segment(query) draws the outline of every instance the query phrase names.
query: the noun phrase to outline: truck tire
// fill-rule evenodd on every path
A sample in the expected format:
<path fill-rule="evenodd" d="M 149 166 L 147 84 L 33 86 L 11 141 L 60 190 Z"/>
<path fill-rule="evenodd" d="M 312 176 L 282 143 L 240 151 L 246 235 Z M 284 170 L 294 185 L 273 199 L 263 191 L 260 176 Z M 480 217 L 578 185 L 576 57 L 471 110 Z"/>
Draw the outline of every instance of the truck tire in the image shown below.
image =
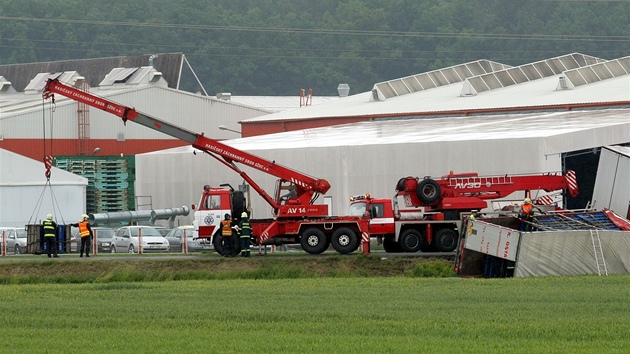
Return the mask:
<path fill-rule="evenodd" d="M 407 177 L 399 179 L 399 180 L 396 185 L 396 191 L 404 191 L 405 189 L 405 182 L 407 178 L 405 178 Z"/>
<path fill-rule="evenodd" d="M 450 229 L 441 229 L 436 233 L 435 240 L 435 245 L 438 250 L 444 252 L 451 252 L 455 250 L 457 246 L 458 238 L 457 231 Z"/>
<path fill-rule="evenodd" d="M 240 191 L 233 191 L 232 194 L 232 219 L 236 219 L 240 220 L 241 214 L 245 211 L 246 203 L 244 192 Z"/>
<path fill-rule="evenodd" d="M 300 243 L 303 250 L 310 254 L 321 254 L 327 249 L 329 244 L 326 236 L 323 231 L 312 227 L 305 230 L 302 234 L 300 238 Z"/>
<path fill-rule="evenodd" d="M 223 237 L 219 234 L 218 234 L 213 237 L 213 243 L 214 249 L 218 254 L 223 255 L 224 248 L 222 243 L 223 241 Z M 238 255 L 240 252 L 240 240 L 236 234 L 231 237 L 232 245 L 232 250 L 231 255 L 234 256 Z"/>
<path fill-rule="evenodd" d="M 214 250 L 220 255 L 224 254 L 223 253 L 222 237 L 219 232 L 213 236 L 212 241 Z"/>
<path fill-rule="evenodd" d="M 341 227 L 332 233 L 331 243 L 334 249 L 339 253 L 343 254 L 347 254 L 353 252 L 357 250 L 359 246 L 359 239 L 356 233 L 352 229 L 345 227 Z"/>
<path fill-rule="evenodd" d="M 399 240 L 399 244 L 403 252 L 417 252 L 420 248 L 423 242 L 422 235 L 417 230 L 411 229 L 407 229 L 401 233 Z"/>
<path fill-rule="evenodd" d="M 416 190 L 416 195 L 423 203 L 428 204 L 432 204 L 439 200 L 441 195 L 441 189 L 439 185 L 435 180 L 431 179 L 424 179 L 417 185 Z"/>
<path fill-rule="evenodd" d="M 386 253 L 398 253 L 402 251 L 402 250 L 399 243 L 395 241 L 390 237 L 386 237 L 383 241 L 383 247 Z"/>

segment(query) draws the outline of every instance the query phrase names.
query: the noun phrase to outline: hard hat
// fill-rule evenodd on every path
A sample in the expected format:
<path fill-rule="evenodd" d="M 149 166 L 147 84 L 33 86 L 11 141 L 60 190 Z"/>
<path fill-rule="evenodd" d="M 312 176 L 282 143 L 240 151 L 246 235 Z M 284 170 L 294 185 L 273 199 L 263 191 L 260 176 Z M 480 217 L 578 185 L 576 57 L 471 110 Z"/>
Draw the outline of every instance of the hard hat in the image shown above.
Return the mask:
<path fill-rule="evenodd" d="M 526 204 L 530 204 L 531 203 L 531 199 L 529 198 L 525 198 L 524 203 Z"/>
<path fill-rule="evenodd" d="M 204 184 L 204 190 L 206 188 L 210 188 L 210 185 L 206 184 L 205 186 Z"/>
<path fill-rule="evenodd" d="M 247 218 L 248 217 L 247 212 L 242 212 L 241 217 L 242 218 Z"/>
<path fill-rule="evenodd" d="M 87 220 L 88 219 L 88 215 L 86 214 L 82 214 L 82 218 L 83 220 Z"/>
<path fill-rule="evenodd" d="M 53 219 L 53 215 L 51 214 L 47 214 L 47 220 L 52 220 Z"/>

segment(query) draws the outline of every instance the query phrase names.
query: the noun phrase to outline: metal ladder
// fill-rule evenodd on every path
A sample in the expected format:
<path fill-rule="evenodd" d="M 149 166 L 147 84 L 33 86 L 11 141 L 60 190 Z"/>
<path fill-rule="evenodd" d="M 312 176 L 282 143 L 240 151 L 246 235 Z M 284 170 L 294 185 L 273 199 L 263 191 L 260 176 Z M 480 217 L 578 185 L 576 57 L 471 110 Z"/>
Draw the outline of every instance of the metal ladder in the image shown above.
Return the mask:
<path fill-rule="evenodd" d="M 603 271 L 603 275 L 608 275 L 607 265 L 606 264 L 601 246 L 601 242 L 598 230 L 590 230 L 590 232 L 595 258 L 598 273 L 601 277 Z"/>

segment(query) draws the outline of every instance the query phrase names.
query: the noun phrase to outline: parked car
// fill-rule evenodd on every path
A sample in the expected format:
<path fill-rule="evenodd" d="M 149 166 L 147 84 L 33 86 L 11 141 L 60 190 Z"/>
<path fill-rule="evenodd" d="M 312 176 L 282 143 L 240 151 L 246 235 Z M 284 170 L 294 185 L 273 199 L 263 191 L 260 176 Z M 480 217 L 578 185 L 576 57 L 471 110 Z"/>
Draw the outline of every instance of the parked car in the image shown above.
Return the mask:
<path fill-rule="evenodd" d="M 5 234 L 6 246 L 6 250 L 7 254 L 18 254 L 25 253 L 27 249 L 27 231 L 23 228 L 8 227 L 4 227 L 0 229 L 0 237 L 2 232 L 6 233 Z"/>
<path fill-rule="evenodd" d="M 112 240 L 116 232 L 111 228 L 103 227 L 92 227 L 96 239 L 98 244 L 98 253 L 107 253 L 111 252 Z"/>
<path fill-rule="evenodd" d="M 157 226 L 153 226 L 162 236 L 166 236 L 171 230 L 163 227 Z"/>
<path fill-rule="evenodd" d="M 169 252 L 183 252 L 183 244 L 184 234 L 186 235 L 187 243 L 187 252 L 198 252 L 206 250 L 212 250 L 213 248 L 212 244 L 206 239 L 193 239 L 194 226 L 190 225 L 188 226 L 181 226 L 171 230 L 166 236 L 166 238 L 169 242 L 170 246 Z"/>
<path fill-rule="evenodd" d="M 168 252 L 169 248 L 169 241 L 160 234 L 154 227 L 148 226 L 126 226 L 118 229 L 112 239 L 111 253 L 117 253 L 121 252 L 134 253 L 138 252 L 139 246 L 138 242 L 139 234 L 141 231 L 142 241 L 142 248 L 143 252 Z"/>
<path fill-rule="evenodd" d="M 114 229 L 106 227 L 90 227 L 95 234 L 98 244 L 98 252 L 101 253 L 103 252 L 107 253 L 111 252 L 111 244 L 112 238 L 115 233 Z M 78 253 L 80 250 L 81 239 L 78 228 L 72 228 L 70 242 L 70 253 Z M 92 253 L 92 250 L 89 251 Z"/>

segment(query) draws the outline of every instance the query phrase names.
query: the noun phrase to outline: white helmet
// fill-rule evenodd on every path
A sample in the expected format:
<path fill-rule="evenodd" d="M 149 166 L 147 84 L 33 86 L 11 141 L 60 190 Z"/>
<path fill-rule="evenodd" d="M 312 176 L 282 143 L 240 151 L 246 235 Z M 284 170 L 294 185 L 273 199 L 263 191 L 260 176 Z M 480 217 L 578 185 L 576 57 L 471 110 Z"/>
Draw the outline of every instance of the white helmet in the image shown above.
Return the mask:
<path fill-rule="evenodd" d="M 87 220 L 88 219 L 88 215 L 86 214 L 82 214 L 82 218 L 83 220 Z"/>
<path fill-rule="evenodd" d="M 242 218 L 247 218 L 248 217 L 247 212 L 242 212 L 241 217 Z"/>
<path fill-rule="evenodd" d="M 530 198 L 525 198 L 524 201 L 525 204 L 531 204 L 531 202 L 532 202 Z"/>
<path fill-rule="evenodd" d="M 47 214 L 47 220 L 52 220 L 53 219 L 53 215 L 51 214 Z"/>

